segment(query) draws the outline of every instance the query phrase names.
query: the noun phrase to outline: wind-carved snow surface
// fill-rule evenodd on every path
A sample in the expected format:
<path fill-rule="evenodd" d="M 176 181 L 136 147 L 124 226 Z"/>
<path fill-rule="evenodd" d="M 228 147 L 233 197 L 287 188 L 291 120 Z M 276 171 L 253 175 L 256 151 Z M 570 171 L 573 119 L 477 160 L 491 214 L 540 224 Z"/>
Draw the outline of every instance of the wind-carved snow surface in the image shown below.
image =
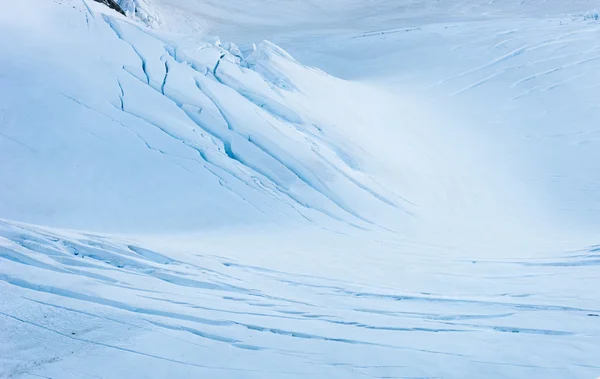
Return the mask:
<path fill-rule="evenodd" d="M 397 259 L 397 246 L 384 242 L 366 244 L 359 238 L 321 234 L 316 241 L 302 241 L 292 234 L 284 235 L 280 253 L 266 252 L 254 233 L 237 235 L 243 238 L 236 244 L 220 236 L 202 236 L 202 246 L 187 247 L 183 253 L 150 250 L 132 242 L 96 234 L 65 232 L 2 221 L 0 225 L 0 287 L 2 295 L 0 332 L 3 338 L 1 368 L 4 377 L 58 377 L 105 376 L 190 377 L 201 375 L 223 378 L 304 377 L 350 378 L 359 377 L 474 377 L 478 374 L 494 377 L 575 377 L 594 373 L 597 357 L 598 321 L 600 310 L 596 297 L 581 277 L 593 277 L 600 263 L 597 247 L 534 259 L 479 260 L 448 258 L 447 249 L 406 245 L 420 253 Z M 270 266 L 278 266 L 277 260 L 295 261 L 298 265 L 291 271 L 256 266 L 255 254 L 271 261 Z M 388 259 L 397 275 L 375 278 L 364 275 L 382 264 L 379 258 Z M 573 299 L 566 305 L 562 298 L 574 292 L 591 295 Z M 332 247 L 325 258 L 316 253 L 323 244 Z M 304 253 L 302 257 L 280 256 L 300 248 Z M 373 260 L 363 249 L 376 249 L 378 258 Z M 295 249 L 283 247 L 288 240 L 297 240 Z M 311 275 L 297 273 L 312 266 Z M 340 259 L 351 264 L 343 268 L 338 265 Z M 180 238 L 164 243 L 182 244 Z"/>
<path fill-rule="evenodd" d="M 0 378 L 146 377 L 151 378 L 593 378 L 600 375 L 600 328 L 598 208 L 600 193 L 597 180 L 600 159 L 595 121 L 599 62 L 596 38 L 600 29 L 589 2 L 524 1 L 378 1 L 299 2 L 160 0 L 120 0 L 127 18 L 95 2 L 83 0 L 30 0 L 11 3 L 11 11 L 0 14 L 0 71 L 0 311 Z M 363 83 L 345 81 L 303 64 L 304 60 Z M 220 30 L 241 43 L 225 42 L 197 30 Z M 292 54 L 270 42 L 249 43 L 253 35 L 272 36 Z"/>

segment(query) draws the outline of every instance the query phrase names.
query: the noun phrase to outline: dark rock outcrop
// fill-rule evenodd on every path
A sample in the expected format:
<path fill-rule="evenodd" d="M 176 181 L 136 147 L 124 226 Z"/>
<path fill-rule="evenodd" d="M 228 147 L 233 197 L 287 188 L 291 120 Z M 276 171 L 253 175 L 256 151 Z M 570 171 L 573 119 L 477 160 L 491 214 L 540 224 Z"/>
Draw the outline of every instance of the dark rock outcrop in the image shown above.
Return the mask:
<path fill-rule="evenodd" d="M 95 1 L 106 5 L 110 8 L 115 10 L 120 13 L 124 15 L 126 15 L 125 13 L 118 3 L 114 0 L 95 0 Z"/>

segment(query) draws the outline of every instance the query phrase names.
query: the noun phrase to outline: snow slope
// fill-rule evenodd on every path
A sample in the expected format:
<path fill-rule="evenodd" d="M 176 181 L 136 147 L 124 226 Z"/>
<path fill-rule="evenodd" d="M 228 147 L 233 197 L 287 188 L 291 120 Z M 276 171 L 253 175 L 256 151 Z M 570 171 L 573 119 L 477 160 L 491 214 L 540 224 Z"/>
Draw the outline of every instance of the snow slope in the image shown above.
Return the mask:
<path fill-rule="evenodd" d="M 275 237 L 239 232 L 233 237 L 218 233 L 168 239 L 150 243 L 162 247 L 151 251 L 134 242 L 95 234 L 67 232 L 3 222 L 2 233 L 0 286 L 2 290 L 1 327 L 2 371 L 5 377 L 35 378 L 39 376 L 55 378 L 106 377 L 216 377 L 220 378 L 309 377 L 345 378 L 374 377 L 523 377 L 542 378 L 589 377 L 597 373 L 599 331 L 597 287 L 598 248 L 508 259 L 469 255 L 446 248 L 376 241 L 360 235 L 339 237 L 325 232 L 310 235 L 282 232 Z"/>
<path fill-rule="evenodd" d="M 600 315 L 598 285 L 600 202 L 600 151 L 597 136 L 598 37 L 600 30 L 593 1 L 352 1 L 264 1 L 120 0 L 128 19 L 91 0 L 28 0 L 14 3 L 0 17 L 0 46 L 5 53 L 0 64 L 0 378 L 148 377 L 275 378 L 300 377 L 333 378 L 592 378 L 600 375 Z"/>
<path fill-rule="evenodd" d="M 321 68 L 334 75 L 368 84 L 370 93 L 363 98 L 340 96 L 345 104 L 358 103 L 372 128 L 367 135 L 358 135 L 358 141 L 372 154 L 378 154 L 374 169 L 388 168 L 379 180 L 394 179 L 386 186 L 418 206 L 410 211 L 437 222 L 447 213 L 446 222 L 454 226 L 457 216 L 473 210 L 465 219 L 478 219 L 476 225 L 466 225 L 466 239 L 482 219 L 493 218 L 484 230 L 506 225 L 510 236 L 517 232 L 512 226 L 528 219 L 545 236 L 547 227 L 555 225 L 569 237 L 585 228 L 584 234 L 594 233 L 600 225 L 600 193 L 597 180 L 600 158 L 596 144 L 598 61 L 596 41 L 599 31 L 597 3 L 589 0 L 565 1 L 519 1 L 485 2 L 477 0 L 461 1 L 377 1 L 366 4 L 361 1 L 297 2 L 232 1 L 228 3 L 204 1 L 200 7 L 195 1 L 155 0 L 152 8 L 166 17 L 162 27 L 180 31 L 207 30 L 239 44 L 243 50 L 257 40 L 266 38 L 283 47 L 302 62 Z M 404 141 L 403 151 L 382 142 Z M 189 27 L 190 14 L 196 26 Z"/>
<path fill-rule="evenodd" d="M 299 219 L 304 222 L 324 217 L 352 224 L 374 224 L 373 215 L 387 207 L 402 208 L 407 202 L 381 188 L 370 175 L 357 169 L 359 147 L 341 134 L 328 118 L 313 116 L 307 93 L 319 90 L 315 86 L 338 81 L 316 70 L 306 68 L 275 46 L 265 42 L 246 58 L 232 45 L 223 45 L 217 40 L 154 33 L 118 15 L 97 13 L 103 6 L 89 3 L 90 9 L 75 1 L 72 5 L 40 4 L 35 11 L 48 24 L 29 32 L 35 37 L 4 39 L 4 48 L 19 57 L 3 63 L 8 72 L 3 98 L 5 123 L 2 144 L 11 159 L 3 162 L 3 174 L 13 179 L 2 191 L 1 213 L 6 217 L 43 224 L 123 232 L 183 230 L 225 224 Z M 6 35 L 23 32 L 8 19 L 3 24 Z M 42 103 L 46 112 L 29 112 L 32 105 Z M 31 4 L 16 5 L 14 11 L 26 13 Z M 22 91 L 34 84 L 38 92 Z M 331 91 L 346 91 L 343 83 Z M 44 60 L 33 58 L 42 53 Z"/>

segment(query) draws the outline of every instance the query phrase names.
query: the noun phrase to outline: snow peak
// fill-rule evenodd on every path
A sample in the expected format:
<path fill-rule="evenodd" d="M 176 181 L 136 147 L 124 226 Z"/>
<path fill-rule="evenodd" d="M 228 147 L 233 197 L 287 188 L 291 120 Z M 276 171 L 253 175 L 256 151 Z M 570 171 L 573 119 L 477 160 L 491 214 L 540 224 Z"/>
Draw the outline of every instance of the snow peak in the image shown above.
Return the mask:
<path fill-rule="evenodd" d="M 111 8 L 124 15 L 126 15 L 125 13 L 120 6 L 115 0 L 94 0 L 94 1 L 105 4 L 106 5 Z"/>

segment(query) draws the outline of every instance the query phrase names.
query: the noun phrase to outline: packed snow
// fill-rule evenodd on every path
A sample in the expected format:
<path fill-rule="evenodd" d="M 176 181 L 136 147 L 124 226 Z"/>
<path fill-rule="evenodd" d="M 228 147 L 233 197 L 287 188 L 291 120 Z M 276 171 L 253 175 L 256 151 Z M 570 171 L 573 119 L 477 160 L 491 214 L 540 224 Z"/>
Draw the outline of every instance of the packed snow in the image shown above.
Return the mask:
<path fill-rule="evenodd" d="M 598 4 L 593 0 L 417 1 L 118 0 L 126 17 L 93 0 L 26 0 L 13 2 L 0 14 L 0 199 L 0 378 L 17 378 L 364 378 L 597 378 L 600 374 L 600 132 L 598 120 L 600 73 Z"/>

